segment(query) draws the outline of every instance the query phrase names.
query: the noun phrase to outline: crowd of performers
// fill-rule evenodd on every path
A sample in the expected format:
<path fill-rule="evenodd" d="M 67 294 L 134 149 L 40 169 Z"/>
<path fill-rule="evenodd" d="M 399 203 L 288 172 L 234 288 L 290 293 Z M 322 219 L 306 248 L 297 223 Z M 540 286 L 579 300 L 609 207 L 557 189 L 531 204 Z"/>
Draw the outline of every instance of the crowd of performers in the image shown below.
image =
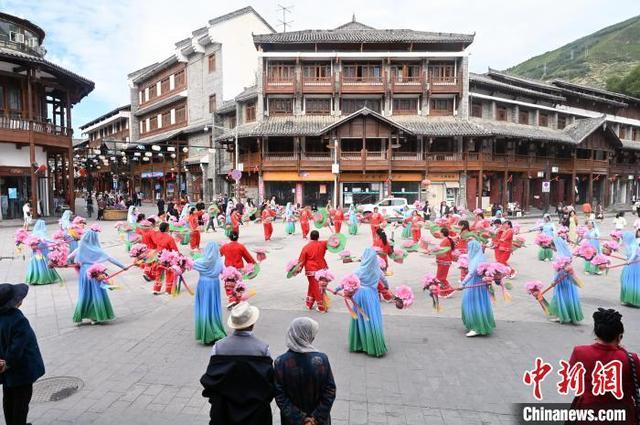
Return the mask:
<path fill-rule="evenodd" d="M 508 302 L 516 273 L 509 261 L 514 252 L 524 245 L 525 234 L 532 233 L 539 248 L 538 260 L 551 262 L 556 274 L 549 285 L 539 281 L 526 282 L 524 286 L 550 319 L 562 323 L 579 323 L 583 318 L 579 290 L 583 284 L 573 266 L 573 260 L 578 257 L 584 260 L 584 273 L 599 275 L 615 267 L 622 267 L 620 299 L 623 304 L 640 308 L 640 253 L 638 248 L 640 233 L 615 231 L 603 239 L 595 222 L 589 219 L 585 225 L 555 226 L 548 214 L 532 229 L 524 231 L 517 224 L 501 217 L 485 218 L 482 210 L 458 214 L 449 213 L 433 221 L 427 220 L 416 210 L 409 210 L 399 222 L 389 223 L 377 208 L 365 217 L 352 206 L 347 212 L 329 205 L 314 212 L 309 207 L 296 208 L 289 204 L 280 209 L 267 202 L 259 212 L 254 208 L 244 211 L 230 203 L 224 211 L 206 211 L 185 204 L 178 213 L 149 218 L 130 207 L 126 222 L 116 224 L 132 263 L 126 265 L 105 253 L 100 242 L 100 226 L 88 226 L 85 219 L 65 212 L 59 223 L 59 229 L 50 237 L 42 220 L 37 221 L 32 232 L 21 229 L 15 234 L 19 250 L 32 250 L 25 282 L 34 285 L 62 283 L 56 268 L 69 267 L 77 269 L 79 297 L 72 321 L 88 320 L 95 324 L 115 318 L 108 293 L 117 288 L 112 277 L 132 268 L 140 269 L 144 278 L 151 283 L 154 294 L 179 294 L 183 288 L 195 295 L 195 339 L 205 344 L 213 343 L 226 335 L 222 320 L 224 295 L 228 309 L 256 294 L 247 288 L 247 281 L 257 276 L 266 251 L 263 247 L 255 249 L 255 257 L 239 240 L 241 227 L 252 221 L 263 224 L 265 242 L 272 240 L 274 219 L 282 219 L 286 236 L 295 235 L 298 221 L 302 238 L 307 241 L 296 258 L 287 264 L 287 278 L 303 272 L 308 284 L 304 307 L 327 313 L 332 297 L 342 298 L 350 314 L 349 350 L 378 357 L 386 354 L 381 302 L 391 302 L 401 309 L 410 308 L 415 298 L 412 289 L 406 285 L 390 288 L 391 261 L 401 265 L 412 252 L 430 255 L 435 261 L 435 274 L 427 274 L 422 281 L 424 291 L 436 310 L 441 309 L 441 301 L 461 292 L 461 317 L 468 336 L 489 335 L 496 328 L 492 307 L 499 293 Z M 212 220 L 224 227 L 229 240 L 222 244 L 210 242 L 200 251 L 200 230 Z M 345 249 L 348 235 L 357 235 L 362 225 L 370 227 L 371 244 L 358 258 Z M 344 263 L 358 263 L 356 270 L 339 280 L 331 273 L 327 253 Z M 187 285 L 182 273 L 194 269 L 200 274 L 195 294 Z M 318 229 L 330 229 L 331 237 L 321 241 Z M 121 270 L 109 275 L 103 263 L 110 263 Z M 179 247 L 189 245 L 189 255 L 181 254 Z M 550 303 L 544 297 L 550 290 L 553 294 Z M 452 267 L 460 271 L 452 277 Z M 613 266 L 614 258 L 623 262 Z M 346 233 L 341 227 L 346 220 Z M 489 260 L 492 250 L 495 261 Z"/>

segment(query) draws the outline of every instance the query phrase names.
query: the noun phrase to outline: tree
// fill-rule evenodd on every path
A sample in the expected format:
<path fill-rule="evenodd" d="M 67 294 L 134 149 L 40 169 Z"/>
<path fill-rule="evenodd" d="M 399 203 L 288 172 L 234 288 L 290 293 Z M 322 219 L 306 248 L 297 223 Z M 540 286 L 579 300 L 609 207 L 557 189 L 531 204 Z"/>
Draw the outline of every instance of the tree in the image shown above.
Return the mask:
<path fill-rule="evenodd" d="M 625 77 L 613 76 L 607 80 L 606 85 L 608 90 L 624 94 L 626 95 L 640 98 L 640 65 L 638 65 L 632 69 Z"/>

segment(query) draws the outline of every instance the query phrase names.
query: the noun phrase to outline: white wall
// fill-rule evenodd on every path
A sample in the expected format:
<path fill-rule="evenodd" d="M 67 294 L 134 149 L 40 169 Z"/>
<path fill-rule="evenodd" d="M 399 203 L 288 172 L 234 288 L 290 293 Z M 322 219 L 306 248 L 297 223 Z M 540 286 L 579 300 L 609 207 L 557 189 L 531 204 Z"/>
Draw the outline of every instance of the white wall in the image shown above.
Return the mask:
<path fill-rule="evenodd" d="M 255 84 L 256 78 L 258 52 L 253 42 L 252 34 L 259 34 L 272 33 L 271 29 L 267 26 L 253 13 L 248 13 L 218 24 L 209 28 L 209 33 L 213 40 L 222 44 L 222 68 L 223 92 L 219 94 L 221 100 L 231 99 L 241 92 L 244 88 Z"/>
<path fill-rule="evenodd" d="M 29 155 L 29 145 L 22 145 L 22 149 L 16 149 L 16 144 L 12 143 L 0 143 L 0 166 L 30 167 L 31 165 Z M 42 147 L 36 146 L 35 150 L 36 156 L 36 162 L 39 164 L 46 164 L 46 155 Z"/>

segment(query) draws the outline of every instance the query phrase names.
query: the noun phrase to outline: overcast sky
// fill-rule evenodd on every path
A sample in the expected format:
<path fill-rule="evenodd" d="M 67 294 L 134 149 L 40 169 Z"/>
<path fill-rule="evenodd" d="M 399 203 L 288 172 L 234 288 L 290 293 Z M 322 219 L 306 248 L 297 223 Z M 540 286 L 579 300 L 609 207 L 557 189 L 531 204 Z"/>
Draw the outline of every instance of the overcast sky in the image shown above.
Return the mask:
<path fill-rule="evenodd" d="M 471 71 L 484 72 L 489 67 L 503 69 L 610 25 L 640 14 L 640 0 L 439 0 L 435 1 L 381 0 L 257 0 L 250 3 L 213 0 L 0 0 L 0 10 L 31 20 L 46 31 L 45 45 L 48 59 L 95 82 L 96 89 L 73 110 L 73 124 L 75 128 L 116 107 L 129 103 L 126 75 L 132 71 L 170 56 L 175 42 L 190 35 L 193 30 L 206 25 L 209 19 L 250 4 L 274 27 L 280 31 L 279 20 L 283 18 L 277 4 L 294 7 L 286 19 L 291 21 L 290 30 L 333 28 L 350 20 L 354 12 L 358 21 L 377 28 L 406 28 L 429 31 L 476 33 L 475 41 L 471 47 Z"/>

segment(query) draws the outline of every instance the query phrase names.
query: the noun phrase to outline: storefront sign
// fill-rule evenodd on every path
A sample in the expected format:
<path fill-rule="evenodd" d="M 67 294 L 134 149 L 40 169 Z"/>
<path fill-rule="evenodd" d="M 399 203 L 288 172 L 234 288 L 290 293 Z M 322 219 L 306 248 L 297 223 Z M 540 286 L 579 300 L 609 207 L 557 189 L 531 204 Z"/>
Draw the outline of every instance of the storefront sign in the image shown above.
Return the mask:
<path fill-rule="evenodd" d="M 549 181 L 543 181 L 542 184 L 542 193 L 550 193 L 551 189 L 551 182 Z"/>
<path fill-rule="evenodd" d="M 319 194 L 326 194 L 327 192 L 327 185 L 325 184 L 320 184 L 319 187 Z"/>
<path fill-rule="evenodd" d="M 428 179 L 432 182 L 448 182 L 459 181 L 459 174 L 457 173 L 429 173 L 428 175 Z"/>
<path fill-rule="evenodd" d="M 152 178 L 163 177 L 164 175 L 165 174 L 161 171 L 157 171 L 159 172 L 142 172 L 141 174 L 141 178 Z"/>
<path fill-rule="evenodd" d="M 284 171 L 265 171 L 263 174 L 263 181 L 287 181 L 291 182 L 304 181 L 333 181 L 334 177 L 332 173 L 319 171 L 307 171 L 309 172 L 301 171 L 301 173 Z"/>
<path fill-rule="evenodd" d="M 420 182 L 422 179 L 422 173 L 392 173 L 390 176 L 388 172 L 376 172 L 372 173 L 366 172 L 368 173 L 342 173 L 340 176 L 340 180 L 344 182 L 384 182 L 390 179 L 392 181 L 411 181 Z"/>

